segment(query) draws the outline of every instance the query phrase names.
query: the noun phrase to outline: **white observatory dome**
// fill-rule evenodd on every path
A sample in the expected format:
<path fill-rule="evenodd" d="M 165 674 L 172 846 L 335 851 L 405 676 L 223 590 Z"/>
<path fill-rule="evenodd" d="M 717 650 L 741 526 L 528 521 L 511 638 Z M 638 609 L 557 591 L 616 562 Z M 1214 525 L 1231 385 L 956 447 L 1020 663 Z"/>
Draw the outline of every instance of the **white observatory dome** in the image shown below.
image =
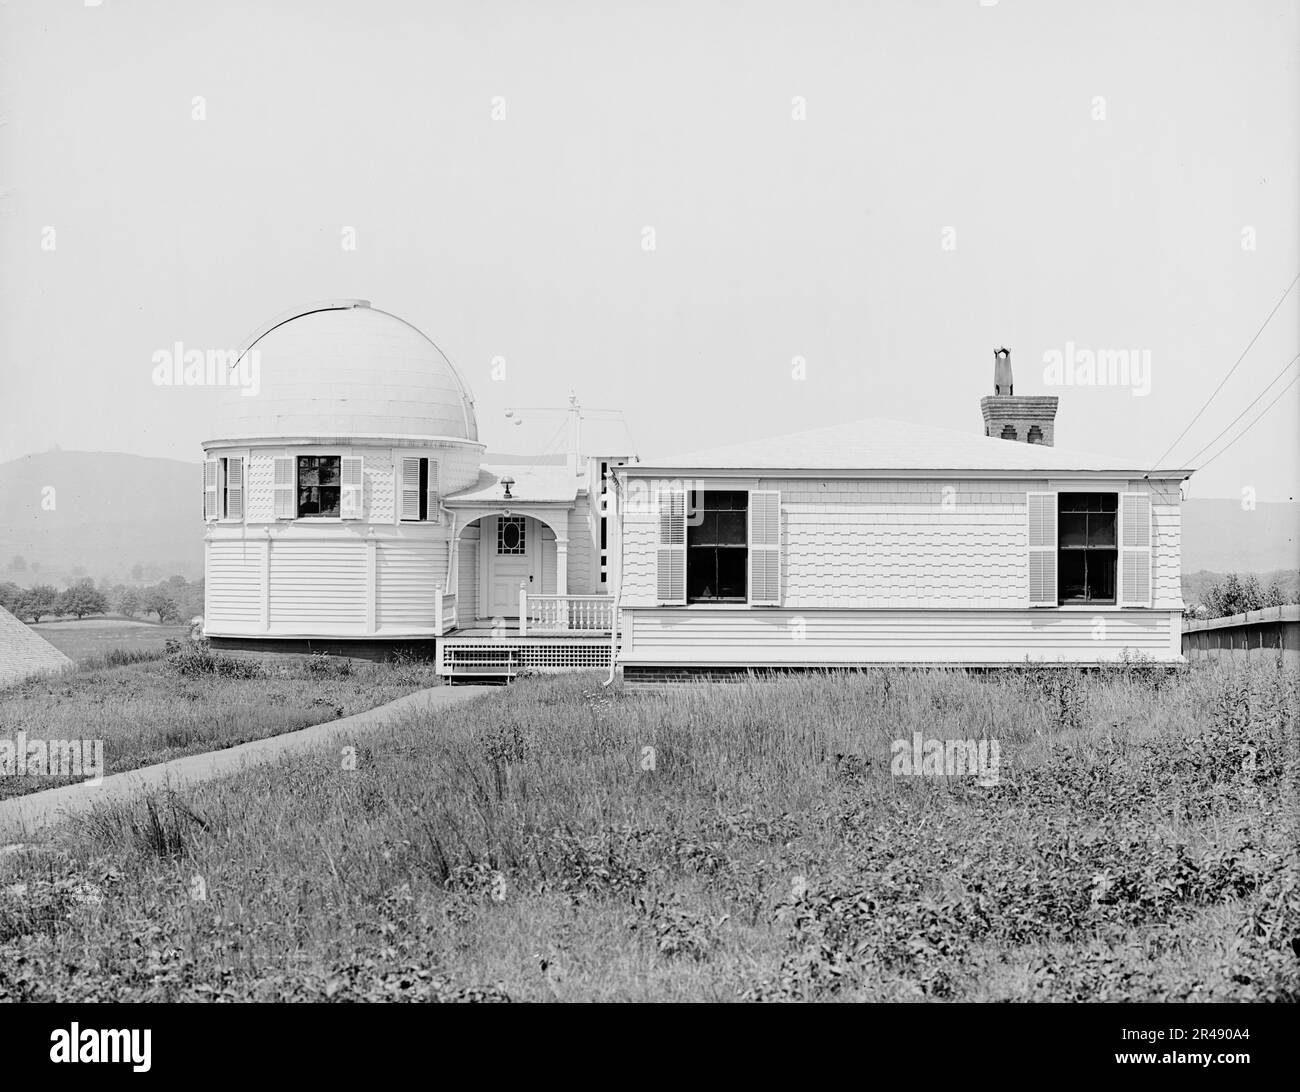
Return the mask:
<path fill-rule="evenodd" d="M 240 372 L 255 378 L 256 393 L 245 393 L 238 384 L 221 390 L 214 440 L 357 436 L 439 438 L 478 441 L 472 394 L 451 362 L 434 343 L 412 325 L 361 300 L 340 300 L 311 305 L 281 316 L 264 326 L 242 349 L 255 355 L 240 364 Z"/>

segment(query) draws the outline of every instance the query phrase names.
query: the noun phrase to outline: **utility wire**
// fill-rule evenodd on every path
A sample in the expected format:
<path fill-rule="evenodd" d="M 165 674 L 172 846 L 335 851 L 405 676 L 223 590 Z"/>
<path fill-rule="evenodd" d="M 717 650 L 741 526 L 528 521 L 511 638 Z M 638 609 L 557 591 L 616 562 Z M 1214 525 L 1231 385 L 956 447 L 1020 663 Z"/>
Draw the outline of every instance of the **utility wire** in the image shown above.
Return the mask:
<path fill-rule="evenodd" d="M 1198 469 L 1203 470 L 1210 465 L 1220 456 L 1230 448 L 1248 432 L 1276 403 L 1286 392 L 1300 380 L 1300 373 L 1291 380 L 1252 422 L 1235 437 L 1229 443 Z"/>
<path fill-rule="evenodd" d="M 1226 433 L 1256 404 L 1267 394 L 1270 389 L 1300 357 L 1299 351 L 1279 372 L 1251 403 L 1246 406 L 1218 435 L 1206 444 L 1186 461 L 1193 466 L 1200 455 L 1210 448 Z"/>
<path fill-rule="evenodd" d="M 1268 325 L 1272 318 L 1300 279 L 1300 274 L 1297 274 L 1260 327 L 1224 377 L 1191 421 L 1164 453 L 1158 458 L 1150 469 L 1154 470 L 1177 445 L 1201 416 L 1237 368 Z"/>

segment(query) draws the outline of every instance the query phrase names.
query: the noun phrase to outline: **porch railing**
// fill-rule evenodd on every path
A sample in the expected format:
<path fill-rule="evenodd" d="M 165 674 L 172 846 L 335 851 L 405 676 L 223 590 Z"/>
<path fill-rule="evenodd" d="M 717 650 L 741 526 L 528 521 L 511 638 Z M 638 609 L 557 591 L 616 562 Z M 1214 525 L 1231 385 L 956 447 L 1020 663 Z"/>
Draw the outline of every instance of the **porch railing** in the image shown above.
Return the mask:
<path fill-rule="evenodd" d="M 560 633 L 609 634 L 613 628 L 614 616 L 613 597 L 608 595 L 536 595 L 528 593 L 526 585 L 521 584 L 519 595 L 520 634 L 537 633 Z"/>
<path fill-rule="evenodd" d="M 457 595 L 453 592 L 446 592 L 441 585 L 435 587 L 435 636 L 441 636 L 456 628 L 457 608 Z"/>

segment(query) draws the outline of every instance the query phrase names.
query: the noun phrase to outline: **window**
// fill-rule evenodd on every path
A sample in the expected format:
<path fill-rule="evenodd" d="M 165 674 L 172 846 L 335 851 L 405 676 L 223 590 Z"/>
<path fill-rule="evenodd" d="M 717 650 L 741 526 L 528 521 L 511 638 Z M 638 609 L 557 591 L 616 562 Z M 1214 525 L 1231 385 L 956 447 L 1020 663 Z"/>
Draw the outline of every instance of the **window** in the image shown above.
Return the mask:
<path fill-rule="evenodd" d="M 204 465 L 204 520 L 242 520 L 244 516 L 244 456 L 228 456 L 206 459 Z"/>
<path fill-rule="evenodd" d="M 297 462 L 297 517 L 339 517 L 341 512 L 341 456 L 299 456 Z"/>
<path fill-rule="evenodd" d="M 219 510 L 219 518 L 237 520 L 243 519 L 243 498 L 244 494 L 243 477 L 244 457 L 223 457 L 220 461 L 221 498 Z"/>
<path fill-rule="evenodd" d="M 609 488 L 609 467 L 607 462 L 601 462 L 600 516 L 599 524 L 600 532 L 600 573 L 599 580 L 601 584 L 607 583 L 608 571 L 608 539 L 607 532 Z"/>
<path fill-rule="evenodd" d="M 1017 434 L 1015 428 L 1009 424 L 1003 427 L 1000 438 L 1006 440 L 1017 441 Z"/>
<path fill-rule="evenodd" d="M 438 482 L 439 461 L 426 457 L 403 457 L 400 461 L 400 518 L 404 521 L 425 521 L 440 522 Z"/>
<path fill-rule="evenodd" d="M 747 525 L 748 497 L 747 491 L 693 491 L 690 495 L 687 514 L 687 602 L 747 601 L 748 530 Z"/>
<path fill-rule="evenodd" d="M 1114 604 L 1116 600 L 1115 583 L 1117 556 L 1117 535 L 1118 495 L 1113 493 L 1060 493 L 1058 504 L 1059 599 L 1061 603 L 1083 603 Z"/>
<path fill-rule="evenodd" d="M 1041 429 L 1038 425 L 1032 425 L 1029 430 L 1027 439 L 1030 444 L 1043 444 L 1043 433 Z"/>
<path fill-rule="evenodd" d="M 526 553 L 525 521 L 524 517 L 499 517 L 497 523 L 497 555 L 522 555 Z"/>

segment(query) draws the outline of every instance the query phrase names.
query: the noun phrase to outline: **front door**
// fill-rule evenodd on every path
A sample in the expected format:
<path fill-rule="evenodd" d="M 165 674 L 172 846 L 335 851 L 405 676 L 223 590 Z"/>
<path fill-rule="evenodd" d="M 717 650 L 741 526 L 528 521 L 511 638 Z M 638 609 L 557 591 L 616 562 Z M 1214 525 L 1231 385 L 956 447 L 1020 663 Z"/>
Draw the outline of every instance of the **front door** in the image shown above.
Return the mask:
<path fill-rule="evenodd" d="M 487 616 L 517 618 L 519 614 L 519 598 L 520 582 L 524 583 L 532 594 L 541 590 L 538 578 L 541 549 L 539 524 L 528 516 L 500 516 L 486 519 L 485 567 Z"/>

